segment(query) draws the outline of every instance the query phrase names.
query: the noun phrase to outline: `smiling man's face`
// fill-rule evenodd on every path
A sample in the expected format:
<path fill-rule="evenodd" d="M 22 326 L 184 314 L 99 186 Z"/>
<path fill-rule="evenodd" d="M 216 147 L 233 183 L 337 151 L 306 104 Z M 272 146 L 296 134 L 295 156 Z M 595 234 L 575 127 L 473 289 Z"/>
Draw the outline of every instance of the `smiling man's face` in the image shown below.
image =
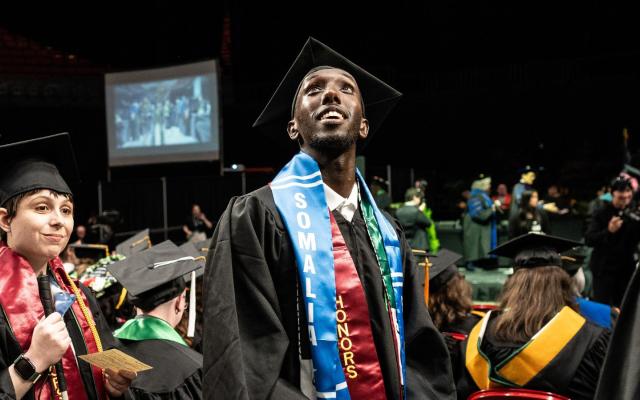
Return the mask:
<path fill-rule="evenodd" d="M 351 147 L 359 140 L 365 139 L 368 133 L 368 122 L 363 115 L 361 94 L 353 77 L 343 70 L 330 68 L 316 71 L 308 75 L 304 80 L 299 90 L 293 120 L 289 122 L 288 130 L 291 138 L 295 140 L 300 140 L 302 149 L 311 148 L 318 150 L 342 151 Z"/>

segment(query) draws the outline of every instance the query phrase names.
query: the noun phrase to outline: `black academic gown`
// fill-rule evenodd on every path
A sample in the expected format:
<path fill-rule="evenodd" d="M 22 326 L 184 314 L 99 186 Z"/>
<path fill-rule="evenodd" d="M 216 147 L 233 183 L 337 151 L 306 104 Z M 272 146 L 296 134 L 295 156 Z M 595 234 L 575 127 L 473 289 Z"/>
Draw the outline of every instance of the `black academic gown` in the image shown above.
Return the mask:
<path fill-rule="evenodd" d="M 300 389 L 300 358 L 310 358 L 302 294 L 297 291 L 298 273 L 292 244 L 277 210 L 269 187 L 264 187 L 247 195 L 232 199 L 215 231 L 205 270 L 204 348 L 204 395 L 206 399 L 306 399 Z M 453 399 L 455 394 L 448 352 L 443 339 L 435 328 L 424 305 L 423 291 L 410 250 L 398 225 L 393 222 L 400 237 L 403 248 L 404 296 L 404 312 L 407 370 L 407 399 Z M 375 257 L 359 212 L 350 224 L 338 213 L 334 213 L 362 281 L 369 309 L 372 331 L 389 400 L 399 398 L 398 381 L 386 308 L 383 304 L 383 288 L 377 263 L 373 264 Z"/>
<path fill-rule="evenodd" d="M 23 351 L 14 337 L 3 309 L 0 305 L 0 399 L 15 399 L 15 392 L 7 369 Z M 88 300 L 89 307 L 92 313 L 104 349 L 121 347 L 121 343 L 114 338 L 93 294 L 83 284 L 77 284 Z M 69 309 L 64 318 L 66 326 L 72 341 L 76 356 L 87 354 L 86 346 L 81 332 L 77 325 L 73 316 L 73 309 Z M 88 399 L 98 399 L 90 365 L 82 360 L 78 359 L 80 373 Z M 29 400 L 34 399 L 33 388 L 22 398 Z M 45 379 L 44 375 L 39 379 Z"/>
<path fill-rule="evenodd" d="M 202 399 L 202 355 L 188 347 L 170 340 L 154 339 L 136 341 L 121 339 L 126 348 L 126 352 L 144 363 L 154 367 L 150 370 L 139 372 L 137 377 L 130 386 L 130 391 L 134 399 L 161 399 L 165 400 L 180 399 Z"/>
<path fill-rule="evenodd" d="M 587 321 L 571 340 L 566 345 L 524 388 L 536 390 L 547 391 L 566 396 L 573 400 L 580 400 L 593 399 L 609 341 L 611 335 L 610 331 Z M 489 322 L 481 344 L 481 348 L 491 361 L 495 365 L 506 359 L 516 350 L 525 344 L 499 341 L 492 333 L 490 328 L 495 320 L 493 317 L 499 313 L 492 311 L 492 317 Z M 467 340 L 460 345 L 461 351 L 460 365 L 458 370 L 463 372 L 461 376 L 456 377 L 457 381 L 458 399 L 466 399 L 471 394 L 479 390 L 465 365 L 465 360 Z"/>
<path fill-rule="evenodd" d="M 464 318 L 460 319 L 452 324 L 448 324 L 441 329 L 450 354 L 453 374 L 456 382 L 464 371 L 464 366 L 461 360 L 464 357 L 461 353 L 461 345 L 462 339 L 455 337 L 451 334 L 461 334 L 467 336 L 473 328 L 482 318 L 474 314 L 469 314 Z"/>

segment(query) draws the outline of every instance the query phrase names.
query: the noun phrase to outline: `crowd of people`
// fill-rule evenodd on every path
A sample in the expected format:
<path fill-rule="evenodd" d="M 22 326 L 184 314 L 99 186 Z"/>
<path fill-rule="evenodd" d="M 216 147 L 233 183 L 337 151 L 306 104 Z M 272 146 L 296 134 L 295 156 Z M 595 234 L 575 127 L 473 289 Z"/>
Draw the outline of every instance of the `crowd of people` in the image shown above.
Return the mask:
<path fill-rule="evenodd" d="M 376 179 L 371 191 L 356 167 L 356 149 L 372 138 L 401 93 L 311 37 L 256 122 L 258 126 L 286 119 L 288 136 L 301 148 L 266 187 L 232 199 L 215 226 L 197 204 L 184 225 L 185 243 L 179 246 L 170 241 L 152 243 L 147 229 L 119 244 L 115 250 L 85 242 L 86 230 L 77 225 L 75 243 L 69 243 L 74 227 L 74 198 L 69 185 L 77 178 L 67 133 L 0 146 L 0 310 L 0 398 L 139 399 L 463 399 L 479 390 L 522 388 L 550 392 L 574 399 L 634 398 L 639 386 L 633 376 L 617 380 L 621 384 L 598 388 L 599 379 L 614 383 L 625 361 L 620 346 L 629 346 L 638 295 L 636 269 L 640 224 L 631 178 L 618 176 L 595 208 L 583 243 L 551 235 L 547 213 L 562 214 L 566 208 L 555 191 L 542 203 L 534 186 L 535 172 L 527 167 L 510 193 L 502 184 L 492 199 L 490 176 L 481 176 L 471 184 L 464 215 L 464 256 L 440 246 L 432 211 L 425 202 L 426 182 L 419 179 L 392 214 L 383 180 Z M 477 310 L 463 269 L 482 267 L 481 258 L 507 257 L 513 270 L 491 310 Z M 116 348 L 153 368 L 134 372 L 127 367 L 103 369 L 82 357 Z M 95 263 L 79 271 L 70 248 L 105 252 Z M 593 274 L 594 297 L 584 297 L 586 256 L 580 250 L 585 244 L 594 248 L 588 263 Z M 499 214 L 508 225 L 509 240 L 498 244 Z"/>

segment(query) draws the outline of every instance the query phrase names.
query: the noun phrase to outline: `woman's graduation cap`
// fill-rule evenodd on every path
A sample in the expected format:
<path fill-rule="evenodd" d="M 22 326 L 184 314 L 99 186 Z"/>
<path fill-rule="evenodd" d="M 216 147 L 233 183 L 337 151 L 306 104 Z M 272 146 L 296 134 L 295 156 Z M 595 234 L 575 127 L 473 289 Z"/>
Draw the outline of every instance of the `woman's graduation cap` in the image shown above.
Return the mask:
<path fill-rule="evenodd" d="M 109 249 L 107 245 L 101 244 L 70 244 L 69 247 L 73 249 L 74 253 L 78 259 L 89 259 L 94 261 L 94 262 L 109 256 Z"/>
<path fill-rule="evenodd" d="M 563 267 L 562 257 L 560 253 L 582 245 L 582 243 L 564 238 L 538 233 L 528 233 L 508 241 L 492 250 L 489 254 L 510 258 L 514 260 L 514 269 L 552 266 Z"/>
<path fill-rule="evenodd" d="M 0 146 L 0 206 L 4 206 L 8 200 L 23 193 L 38 189 L 48 189 L 63 194 L 73 194 L 67 182 L 75 183 L 79 181 L 78 176 L 78 171 L 69 134 L 65 133 L 52 135 L 3 145 Z"/>
<path fill-rule="evenodd" d="M 429 283 L 431 292 L 435 292 L 445 285 L 455 274 L 458 270 L 456 264 L 463 256 L 447 249 L 441 248 L 437 254 L 430 254 L 427 256 L 431 264 L 429 271 Z"/>
<path fill-rule="evenodd" d="M 390 111 L 395 105 L 402 94 L 378 78 L 374 76 L 316 39 L 309 37 L 305 44 L 260 115 L 254 123 L 253 128 L 270 122 L 281 121 L 283 124 L 292 119 L 295 102 L 300 85 L 304 78 L 313 70 L 328 68 L 336 68 L 341 69 L 349 73 L 354 77 L 362 95 L 365 116 L 369 121 L 369 134 L 367 141 L 372 137 L 374 132 L 378 129 Z"/>

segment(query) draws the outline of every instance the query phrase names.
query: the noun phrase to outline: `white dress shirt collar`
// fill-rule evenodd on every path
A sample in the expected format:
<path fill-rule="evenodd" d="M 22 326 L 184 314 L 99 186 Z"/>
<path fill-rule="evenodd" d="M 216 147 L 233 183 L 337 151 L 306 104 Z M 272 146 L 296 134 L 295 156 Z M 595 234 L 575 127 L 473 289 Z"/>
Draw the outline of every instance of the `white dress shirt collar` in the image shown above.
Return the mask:
<path fill-rule="evenodd" d="M 345 198 L 336 192 L 326 184 L 323 184 L 327 204 L 330 210 L 333 211 L 337 209 L 346 220 L 350 222 L 358 208 L 358 186 L 355 182 L 348 198 Z"/>

